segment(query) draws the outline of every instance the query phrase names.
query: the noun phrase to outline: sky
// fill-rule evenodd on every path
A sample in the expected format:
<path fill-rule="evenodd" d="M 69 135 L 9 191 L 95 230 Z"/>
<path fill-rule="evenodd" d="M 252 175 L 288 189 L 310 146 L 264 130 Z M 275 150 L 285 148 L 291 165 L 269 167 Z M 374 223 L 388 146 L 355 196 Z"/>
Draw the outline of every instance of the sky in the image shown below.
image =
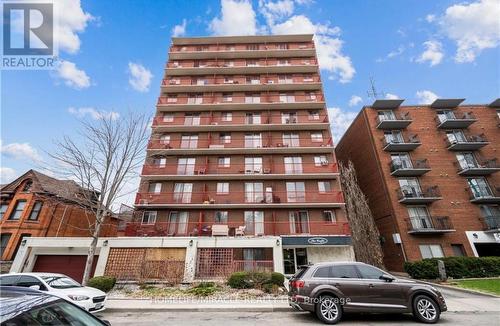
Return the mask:
<path fill-rule="evenodd" d="M 404 98 L 406 104 L 427 104 L 438 98 L 466 98 L 465 104 L 488 104 L 500 95 L 500 0 L 455 1 L 387 0 L 370 1 L 362 0 L 213 0 L 194 1 L 166 0 L 161 1 L 131 0 L 55 0 L 60 15 L 55 36 L 59 44 L 60 63 L 55 71 L 1 71 L 1 94 L 0 183 L 10 182 L 31 168 L 43 166 L 49 152 L 54 151 L 54 142 L 64 136 L 78 138 L 79 119 L 99 119 L 106 115 L 118 119 L 130 110 L 154 114 L 171 36 L 184 36 L 279 34 L 314 33 L 326 100 L 336 142 L 362 107 L 375 101 L 368 94 L 373 79 L 379 98 Z M 131 205 L 133 196 L 123 200 Z M 129 190 L 138 186 L 131 183 Z"/>

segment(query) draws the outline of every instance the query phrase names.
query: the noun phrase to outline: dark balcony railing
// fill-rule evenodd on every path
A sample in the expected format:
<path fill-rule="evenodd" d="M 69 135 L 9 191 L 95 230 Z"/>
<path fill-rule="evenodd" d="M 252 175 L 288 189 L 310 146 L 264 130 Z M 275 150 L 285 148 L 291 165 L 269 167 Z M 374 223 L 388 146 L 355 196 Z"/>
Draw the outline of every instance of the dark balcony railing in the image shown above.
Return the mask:
<path fill-rule="evenodd" d="M 487 139 L 484 134 L 478 135 L 462 135 L 451 139 L 448 137 L 443 138 L 446 142 L 448 149 L 453 150 L 465 151 L 470 150 L 475 150 L 479 149 L 484 146 L 485 146 L 489 143 Z"/>
<path fill-rule="evenodd" d="M 313 163 L 291 164 L 267 164 L 259 165 L 231 164 L 228 166 L 223 166 L 216 163 L 210 164 L 147 164 L 143 166 L 142 175 L 208 175 L 229 174 L 252 175 L 283 174 L 296 174 L 319 173 L 338 173 L 338 168 L 337 163 L 322 162 L 318 164 Z"/>
<path fill-rule="evenodd" d="M 498 162 L 497 158 L 492 158 L 486 159 L 477 157 L 472 160 L 467 160 L 455 161 L 454 164 L 457 168 L 458 174 L 463 175 L 487 175 L 491 174 L 500 170 L 500 165 Z"/>
<path fill-rule="evenodd" d="M 169 79 L 162 79 L 162 86 L 176 87 L 179 86 L 210 86 L 221 85 L 225 86 L 242 85 L 256 85 L 254 86 L 263 85 L 280 85 L 308 83 L 320 83 L 321 81 L 319 76 L 314 76 L 303 74 L 292 74 L 291 78 L 281 79 L 277 77 L 270 77 L 253 79 L 249 79 L 245 76 L 239 77 L 236 76 L 231 79 L 226 79 L 222 77 L 213 77 L 201 79 L 193 79 L 190 77 L 173 77 Z"/>
<path fill-rule="evenodd" d="M 404 186 L 397 189 L 398 198 L 401 203 L 410 203 L 408 204 L 417 203 L 427 203 L 435 201 L 441 199 L 441 194 L 438 186 L 434 185 L 435 186 L 424 187 L 408 186 Z"/>
<path fill-rule="evenodd" d="M 472 124 L 477 120 L 475 116 L 472 112 L 466 112 L 457 115 L 441 116 L 441 119 L 438 115 L 435 119 L 438 128 L 466 128 Z"/>
<path fill-rule="evenodd" d="M 488 231 L 495 231 L 500 230 L 500 215 L 496 216 L 489 216 L 481 217 L 480 220 L 482 222 L 483 226 L 483 230 Z"/>
<path fill-rule="evenodd" d="M 255 97 L 249 96 L 241 96 L 237 95 L 224 97 L 223 94 L 211 96 L 195 97 L 181 96 L 173 97 L 159 96 L 157 104 L 160 105 L 201 105 L 228 104 L 226 105 L 235 104 L 247 104 L 252 105 L 261 104 L 280 103 L 285 104 L 289 103 L 318 102 L 324 102 L 324 97 L 320 91 L 309 95 L 305 95 L 291 94 L 287 96 L 261 94 L 261 95 Z"/>
<path fill-rule="evenodd" d="M 274 191 L 270 192 L 260 191 L 251 191 L 247 192 L 239 191 L 233 191 L 226 193 L 218 193 L 214 190 L 213 192 L 165 192 L 155 193 L 143 192 L 137 193 L 136 200 L 136 205 L 156 205 L 181 204 L 185 205 L 194 204 L 207 204 L 205 205 L 218 204 L 222 205 L 229 204 L 240 204 L 252 206 L 252 204 L 276 204 L 305 203 L 325 203 L 339 204 L 344 202 L 343 192 L 339 191 L 328 191 L 324 192 L 314 191 Z"/>
<path fill-rule="evenodd" d="M 403 137 L 399 138 L 395 137 L 388 139 L 385 137 L 382 138 L 383 144 L 383 149 L 386 151 L 406 151 L 413 150 L 422 144 L 417 134 L 412 134 L 406 139 Z"/>
<path fill-rule="evenodd" d="M 414 217 L 407 219 L 408 233 L 418 233 L 422 234 L 429 233 L 441 233 L 450 232 L 454 231 L 453 226 L 449 217 L 445 216 L 440 216 L 438 217 L 434 216 L 424 216 L 420 217 Z"/>
<path fill-rule="evenodd" d="M 416 159 L 414 160 L 394 160 L 388 164 L 390 164 L 391 175 L 395 176 L 417 176 L 422 175 L 426 173 L 431 169 L 427 159 Z"/>
<path fill-rule="evenodd" d="M 412 119 L 408 111 L 405 113 L 399 114 L 395 114 L 391 117 L 392 116 L 378 115 L 376 118 L 376 122 L 377 128 L 382 129 L 402 129 L 407 127 L 412 121 Z"/>
<path fill-rule="evenodd" d="M 268 235 L 278 236 L 283 235 L 316 234 L 335 235 L 350 235 L 349 223 L 343 222 L 334 223 L 321 221 L 313 221 L 291 222 L 282 218 L 282 221 L 245 222 L 244 220 L 238 221 L 218 222 L 208 221 L 168 222 L 157 222 L 149 224 L 145 224 L 140 222 L 127 222 L 124 232 L 125 236 L 164 237 L 189 236 L 241 236 L 248 237 Z M 215 232 L 212 231 L 214 225 L 222 225 L 226 226 L 227 234 L 223 234 L 219 231 Z"/>

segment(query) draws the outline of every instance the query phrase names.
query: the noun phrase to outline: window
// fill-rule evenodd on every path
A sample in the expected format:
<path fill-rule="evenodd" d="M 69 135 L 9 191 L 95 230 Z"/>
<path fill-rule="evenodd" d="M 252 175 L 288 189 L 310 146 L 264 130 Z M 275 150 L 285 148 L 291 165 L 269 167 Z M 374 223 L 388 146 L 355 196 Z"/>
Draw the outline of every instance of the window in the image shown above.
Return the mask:
<path fill-rule="evenodd" d="M 295 112 L 283 112 L 281 115 L 281 123 L 284 124 L 294 124 L 298 122 L 297 115 L 297 113 Z"/>
<path fill-rule="evenodd" d="M 207 66 L 207 62 L 204 60 L 195 60 L 194 63 L 194 67 L 202 67 L 202 68 Z"/>
<path fill-rule="evenodd" d="M 160 143 L 165 145 L 169 145 L 170 143 L 170 135 L 169 135 L 164 134 L 160 136 Z"/>
<path fill-rule="evenodd" d="M 332 278 L 359 278 L 358 274 L 354 265 L 334 265 L 336 266 L 332 266 L 331 273 L 332 271 Z"/>
<path fill-rule="evenodd" d="M 260 133 L 247 133 L 249 134 L 245 134 L 245 148 L 258 148 L 262 147 L 262 138 Z"/>
<path fill-rule="evenodd" d="M 149 193 L 161 193 L 162 183 L 156 182 L 158 183 L 149 183 L 148 190 Z"/>
<path fill-rule="evenodd" d="M 319 120 L 320 118 L 320 116 L 319 111 L 313 110 L 315 111 L 308 111 L 308 119 L 311 120 Z"/>
<path fill-rule="evenodd" d="M 394 120 L 396 120 L 394 112 L 391 110 L 381 110 L 383 111 L 378 111 L 378 115 L 379 121 Z"/>
<path fill-rule="evenodd" d="M 169 84 L 172 85 L 179 85 L 181 81 L 179 80 L 181 79 L 175 78 L 170 78 L 169 80 Z"/>
<path fill-rule="evenodd" d="M 500 229 L 500 206 L 494 205 L 481 205 L 480 208 L 481 214 L 488 229 L 489 230 Z"/>
<path fill-rule="evenodd" d="M 196 49 L 196 51 L 208 51 L 209 49 L 209 47 L 207 46 L 197 46 Z"/>
<path fill-rule="evenodd" d="M 319 181 L 318 184 L 318 189 L 319 193 L 326 193 L 331 191 L 331 183 L 328 181 Z"/>
<path fill-rule="evenodd" d="M 412 168 L 412 163 L 410 157 L 407 153 L 394 153 L 396 154 L 391 154 L 391 165 L 393 170 L 406 169 Z"/>
<path fill-rule="evenodd" d="M 281 50 L 285 50 L 289 48 L 288 45 L 289 44 L 284 43 L 280 43 L 278 44 L 277 45 L 277 49 Z"/>
<path fill-rule="evenodd" d="M 479 167 L 474 155 L 472 152 L 467 152 L 465 153 L 458 153 L 457 152 L 456 157 L 461 169 L 464 170 L 472 168 L 475 168 Z"/>
<path fill-rule="evenodd" d="M 18 281 L 16 282 L 16 286 L 24 287 L 28 287 L 36 285 L 39 286 L 40 290 L 46 290 L 46 288 L 43 284 L 38 278 L 31 276 L 26 275 L 22 275 Z"/>
<path fill-rule="evenodd" d="M 185 116 L 184 125 L 200 125 L 200 114 L 198 113 L 192 113 L 194 114 L 187 113 Z"/>
<path fill-rule="evenodd" d="M 256 93 L 252 94 L 246 94 L 245 97 L 245 103 L 260 103 L 261 99 L 260 94 Z"/>
<path fill-rule="evenodd" d="M 423 196 L 418 179 L 416 178 L 403 178 L 398 180 L 399 181 L 401 194 L 406 198 L 412 198 L 419 197 Z"/>
<path fill-rule="evenodd" d="M 278 83 L 281 84 L 289 84 L 293 83 L 293 78 L 289 75 L 279 75 L 278 78 Z"/>
<path fill-rule="evenodd" d="M 303 77 L 303 81 L 306 82 L 312 82 L 314 81 L 312 75 L 304 75 Z"/>
<path fill-rule="evenodd" d="M 203 100 L 203 94 L 195 94 L 193 95 L 189 95 L 188 99 L 187 104 L 202 104 Z"/>
<path fill-rule="evenodd" d="M 335 213 L 333 212 L 335 211 L 327 210 L 329 211 L 324 211 L 322 212 L 323 220 L 324 222 L 329 223 L 335 223 L 337 222 Z"/>
<path fill-rule="evenodd" d="M 245 229 L 245 234 L 254 235 L 263 235 L 264 233 L 264 212 L 262 211 L 245 211 L 244 213 Z"/>
<path fill-rule="evenodd" d="M 257 60 L 246 60 L 246 65 L 250 67 L 255 67 L 259 65 Z"/>
<path fill-rule="evenodd" d="M 328 159 L 326 155 L 321 155 L 319 156 L 315 156 L 314 158 L 314 162 L 315 166 L 325 166 L 329 164 Z"/>
<path fill-rule="evenodd" d="M 301 174 L 303 170 L 302 167 L 302 157 L 298 156 L 294 156 L 296 157 L 284 157 L 285 173 L 288 174 Z"/>
<path fill-rule="evenodd" d="M 263 173 L 263 168 L 262 157 L 245 157 L 245 174 L 255 174 L 255 173 L 259 174 Z"/>
<path fill-rule="evenodd" d="M 221 116 L 221 120 L 225 122 L 229 122 L 232 121 L 232 113 L 230 112 L 223 112 Z"/>
<path fill-rule="evenodd" d="M 182 135 L 181 138 L 181 148 L 191 148 L 189 149 L 197 148 L 198 136 L 199 135 Z"/>
<path fill-rule="evenodd" d="M 290 65 L 290 61 L 287 59 L 279 59 L 277 65 L 280 66 L 288 66 Z"/>
<path fill-rule="evenodd" d="M 400 130 L 395 130 L 397 131 L 388 131 L 384 132 L 384 136 L 386 143 L 390 144 L 397 143 L 404 143 L 404 141 L 402 133 Z"/>
<path fill-rule="evenodd" d="M 433 228 L 427 207 L 425 206 L 416 206 L 412 207 L 408 207 L 408 212 L 410 219 L 411 224 L 413 229 L 417 230 L 422 229 L 431 229 Z"/>
<path fill-rule="evenodd" d="M 229 183 L 227 182 L 221 182 L 217 183 L 217 194 L 229 194 Z"/>
<path fill-rule="evenodd" d="M 192 183 L 175 183 L 174 186 L 174 195 L 173 193 L 174 202 L 179 203 L 191 203 L 191 201 L 193 185 Z"/>
<path fill-rule="evenodd" d="M 2 275 L 2 277 L 0 277 L 0 286 L 14 286 L 15 283 L 19 277 L 19 275 Z M 10 237 L 10 234 L 9 235 Z"/>
<path fill-rule="evenodd" d="M 192 82 L 192 84 L 195 84 L 200 86 L 207 85 L 208 83 L 207 79 L 203 77 L 197 77 L 199 78 L 194 78 Z"/>
<path fill-rule="evenodd" d="M 223 224 L 227 224 L 228 220 L 228 211 L 216 211 L 214 215 L 214 222 L 217 223 Z"/>
<path fill-rule="evenodd" d="M 260 203 L 264 201 L 264 196 L 263 183 L 256 182 L 254 183 L 247 183 L 249 182 L 245 183 L 245 202 L 248 203 Z"/>
<path fill-rule="evenodd" d="M 219 140 L 220 144 L 230 144 L 231 142 L 231 134 L 229 133 L 220 133 L 219 136 Z"/>
<path fill-rule="evenodd" d="M 3 204 L 1 205 L 0 206 L 0 218 L 1 220 L 4 216 L 8 208 L 8 204 Z"/>
<path fill-rule="evenodd" d="M 42 208 L 43 203 L 40 201 L 35 201 L 35 202 L 32 209 L 30 214 L 28 218 L 30 220 L 37 220 L 39 216 L 40 212 Z"/>
<path fill-rule="evenodd" d="M 11 235 L 11 233 L 2 233 L 0 236 L 0 260 L 2 260 L 3 254 L 9 242 Z M 3 282 L 0 282 L 0 285 L 4 285 Z M 3 278 L 0 279 L 1 280 L 3 280 Z"/>
<path fill-rule="evenodd" d="M 452 244 L 451 247 L 452 247 L 453 255 L 459 257 L 466 256 L 465 250 L 463 245 L 461 244 Z"/>
<path fill-rule="evenodd" d="M 305 183 L 303 182 L 286 182 L 287 200 L 287 202 L 304 202 L 305 200 Z"/>
<path fill-rule="evenodd" d="M 246 83 L 249 84 L 260 84 L 260 77 L 258 76 L 254 76 L 250 77 L 247 77 L 246 79 Z"/>
<path fill-rule="evenodd" d="M 313 277 L 318 278 L 326 278 L 330 277 L 330 266 L 322 266 L 324 267 L 319 267 L 315 272 L 313 276 Z"/>
<path fill-rule="evenodd" d="M 283 133 L 283 137 L 282 135 L 283 141 L 283 146 L 288 147 L 296 147 L 300 146 L 299 139 L 299 134 L 297 133 Z"/>
<path fill-rule="evenodd" d="M 226 45 L 226 51 L 235 51 L 235 46 L 233 45 Z"/>
<path fill-rule="evenodd" d="M 467 179 L 470 189 L 474 198 L 494 197 L 490 187 L 488 183 L 484 177 L 479 177 L 481 178 L 471 178 Z"/>
<path fill-rule="evenodd" d="M 260 113 L 246 113 L 245 116 L 245 124 L 261 124 L 261 117 Z"/>
<path fill-rule="evenodd" d="M 316 94 L 313 92 L 306 92 L 305 95 L 305 100 L 308 101 L 316 101 L 317 99 Z"/>
<path fill-rule="evenodd" d="M 234 65 L 234 61 L 230 60 L 226 60 L 224 64 L 224 67 L 233 67 Z"/>
<path fill-rule="evenodd" d="M 296 277 L 299 278 L 309 269 L 307 267 L 301 269 L 298 267 L 303 266 L 308 264 L 308 260 L 306 248 L 290 248 L 288 249 L 284 248 L 283 250 L 284 270 L 285 274 L 290 275 L 297 273 Z M 298 274 L 297 272 L 298 269 Z"/>
<path fill-rule="evenodd" d="M 447 120 L 452 120 L 456 118 L 454 112 L 451 110 L 439 110 L 441 111 L 437 111 L 437 116 L 440 122 L 443 122 Z"/>
<path fill-rule="evenodd" d="M 358 270 L 361 275 L 362 279 L 380 279 L 380 278 L 385 272 L 377 268 L 371 267 L 373 266 L 363 265 L 357 265 Z"/>
<path fill-rule="evenodd" d="M 230 167 L 230 157 L 219 157 L 218 160 L 218 167 Z"/>
<path fill-rule="evenodd" d="M 430 244 L 432 245 L 419 245 L 420 252 L 423 259 L 430 258 L 439 258 L 444 257 L 443 251 L 441 246 L 439 245 L 434 245 Z"/>
<path fill-rule="evenodd" d="M 323 142 L 323 136 L 322 132 L 311 132 L 311 141 L 314 142 Z"/>
<path fill-rule="evenodd" d="M 9 220 L 19 220 L 23 213 L 24 207 L 25 209 L 26 201 L 24 200 L 18 200 L 13 210 L 10 215 Z"/>
<path fill-rule="evenodd" d="M 141 224 L 155 224 L 157 215 L 157 211 L 145 211 L 144 210 L 142 219 Z"/>
<path fill-rule="evenodd" d="M 223 102 L 232 102 L 233 99 L 232 94 L 233 93 L 223 93 Z"/>
<path fill-rule="evenodd" d="M 229 76 L 225 76 L 224 79 L 224 84 L 233 84 L 234 82 L 233 77 Z"/>
<path fill-rule="evenodd" d="M 169 227 L 168 231 L 169 235 L 176 235 L 178 234 L 183 235 L 187 233 L 187 229 L 189 216 L 189 213 L 184 211 L 180 212 L 174 211 L 169 213 Z"/>
<path fill-rule="evenodd" d="M 196 158 L 179 158 L 178 160 L 177 173 L 179 175 L 192 175 L 194 174 Z"/>
<path fill-rule="evenodd" d="M 280 98 L 279 96 L 280 102 L 281 103 L 291 103 L 295 102 L 295 96 L 293 94 L 289 93 L 280 93 Z"/>
<path fill-rule="evenodd" d="M 290 211 L 289 213 L 290 233 L 293 234 L 300 234 L 309 233 L 309 222 L 308 211 Z"/>
<path fill-rule="evenodd" d="M 162 168 L 166 166 L 166 157 L 162 156 L 155 156 L 157 157 L 153 157 L 152 162 L 154 166 L 158 168 Z"/>
<path fill-rule="evenodd" d="M 33 184 L 31 180 L 27 180 L 24 185 L 22 189 L 22 192 L 30 192 L 32 187 L 32 183 Z"/>
<path fill-rule="evenodd" d="M 168 95 L 167 99 L 167 103 L 176 103 L 177 101 L 177 95 L 173 94 L 172 95 Z"/>
<path fill-rule="evenodd" d="M 259 50 L 259 44 L 250 44 L 246 46 L 246 49 L 249 50 Z"/>
<path fill-rule="evenodd" d="M 467 142 L 467 140 L 464 134 L 461 130 L 454 130 L 452 131 L 448 131 L 446 132 L 447 138 L 450 144 L 454 144 L 463 142 Z"/>

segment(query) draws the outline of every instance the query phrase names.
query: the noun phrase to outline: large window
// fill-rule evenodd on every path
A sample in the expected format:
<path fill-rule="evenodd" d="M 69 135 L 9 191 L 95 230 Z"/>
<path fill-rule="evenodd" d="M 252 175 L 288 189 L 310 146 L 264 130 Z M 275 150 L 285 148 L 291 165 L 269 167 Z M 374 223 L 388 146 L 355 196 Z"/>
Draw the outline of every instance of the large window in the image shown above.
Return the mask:
<path fill-rule="evenodd" d="M 255 174 L 255 173 L 259 174 L 263 173 L 263 164 L 262 157 L 245 157 L 245 173 L 248 174 Z"/>
<path fill-rule="evenodd" d="M 405 169 L 412 168 L 412 163 L 410 157 L 407 153 L 393 153 L 395 154 L 391 154 L 391 157 L 393 169 Z"/>
<path fill-rule="evenodd" d="M 430 258 L 439 258 L 444 257 L 444 254 L 441 245 L 433 244 L 428 244 L 426 245 L 420 245 L 419 247 L 421 255 L 423 259 Z"/>
<path fill-rule="evenodd" d="M 254 94 L 247 94 L 245 97 L 245 103 L 260 103 L 261 101 L 261 99 L 260 94 L 256 93 Z"/>
<path fill-rule="evenodd" d="M 437 111 L 437 115 L 440 122 L 443 122 L 447 120 L 454 119 L 455 119 L 455 116 L 452 110 L 439 110 L 441 111 Z"/>
<path fill-rule="evenodd" d="M 216 211 L 214 214 L 214 222 L 220 224 L 227 224 L 228 222 L 228 211 Z"/>
<path fill-rule="evenodd" d="M 428 210 L 426 206 L 414 206 L 412 207 L 408 207 L 408 212 L 413 229 L 429 229 L 433 227 L 431 221 Z"/>
<path fill-rule="evenodd" d="M 422 193 L 419 182 L 417 178 L 403 178 L 398 180 L 400 185 L 402 194 L 404 197 L 411 198 L 418 197 L 422 196 Z"/>
<path fill-rule="evenodd" d="M 0 207 L 0 218 L 1 220 L 4 216 L 8 208 L 8 204 L 1 204 Z"/>
<path fill-rule="evenodd" d="M 447 131 L 446 133 L 448 140 L 450 144 L 454 144 L 458 143 L 465 142 L 467 141 L 465 136 L 463 132 L 460 130 L 455 130 L 451 131 Z"/>
<path fill-rule="evenodd" d="M 231 142 L 231 133 L 224 132 L 226 133 L 219 133 L 219 144 L 230 144 Z"/>
<path fill-rule="evenodd" d="M 262 211 L 245 211 L 244 213 L 245 227 L 245 234 L 258 235 L 263 235 L 264 233 L 264 212 Z"/>
<path fill-rule="evenodd" d="M 477 178 L 469 178 L 468 181 L 469 186 L 474 197 L 475 198 L 493 197 L 493 194 L 490 187 L 485 178 L 481 177 Z"/>
<path fill-rule="evenodd" d="M 180 175 L 192 175 L 194 174 L 195 164 L 195 158 L 179 158 L 178 161 L 177 174 Z"/>
<path fill-rule="evenodd" d="M 24 207 L 25 209 L 26 201 L 24 200 L 18 200 L 16 203 L 14 208 L 9 217 L 9 220 L 19 220 L 23 213 Z"/>
<path fill-rule="evenodd" d="M 327 193 L 331 192 L 331 185 L 330 181 L 318 181 L 318 189 L 319 193 Z"/>
<path fill-rule="evenodd" d="M 32 209 L 30 214 L 28 218 L 30 220 L 37 220 L 38 218 L 43 205 L 44 204 L 40 201 L 35 201 L 35 202 Z"/>
<path fill-rule="evenodd" d="M 378 113 L 379 121 L 390 120 L 396 120 L 394 113 L 392 110 L 385 110 L 381 111 L 378 111 Z"/>
<path fill-rule="evenodd" d="M 202 104 L 203 100 L 203 95 L 201 94 L 198 94 L 194 95 L 190 95 L 188 99 L 187 104 Z"/>
<path fill-rule="evenodd" d="M 295 102 L 295 96 L 291 93 L 280 93 L 279 97 L 280 103 L 291 103 Z"/>
<path fill-rule="evenodd" d="M 169 213 L 169 226 L 168 231 L 169 235 L 185 235 L 187 232 L 189 213 L 184 211 L 179 212 L 175 211 Z"/>
<path fill-rule="evenodd" d="M 155 224 L 157 215 L 157 211 L 144 211 L 141 223 L 144 224 Z"/>
<path fill-rule="evenodd" d="M 290 234 L 296 234 L 309 233 L 309 221 L 308 212 L 306 211 L 290 211 L 289 214 L 290 230 Z"/>
<path fill-rule="evenodd" d="M 297 113 L 295 112 L 283 112 L 281 116 L 281 123 L 284 124 L 294 124 L 298 122 Z"/>
<path fill-rule="evenodd" d="M 157 167 L 158 168 L 164 168 L 166 165 L 166 157 L 162 156 L 154 156 L 152 160 L 153 166 Z"/>
<path fill-rule="evenodd" d="M 218 160 L 218 167 L 222 167 L 226 168 L 230 167 L 230 157 L 219 157 Z"/>
<path fill-rule="evenodd" d="M 200 114 L 198 113 L 187 113 L 185 116 L 184 124 L 187 125 L 199 125 L 200 123 Z"/>
<path fill-rule="evenodd" d="M 264 198 L 264 196 L 263 183 L 255 182 L 251 183 L 247 182 L 246 184 L 245 182 L 245 202 L 250 203 L 259 203 L 263 202 Z"/>
<path fill-rule="evenodd" d="M 261 114 L 259 113 L 246 113 L 245 116 L 245 124 L 261 124 Z"/>
<path fill-rule="evenodd" d="M 287 200 L 288 203 L 295 202 L 305 202 L 305 183 L 303 182 L 286 182 Z"/>
<path fill-rule="evenodd" d="M 331 210 L 327 210 L 322 212 L 323 220 L 324 222 L 329 223 L 335 223 L 337 222 L 335 212 Z"/>
<path fill-rule="evenodd" d="M 192 183 L 175 183 L 174 186 L 174 192 L 173 196 L 176 203 L 190 203 L 191 201 L 193 185 Z"/>
<path fill-rule="evenodd" d="M 217 194 L 229 194 L 229 183 L 227 182 L 218 182 L 217 185 L 217 191 L 216 189 Z"/>
<path fill-rule="evenodd" d="M 245 134 L 245 148 L 258 148 L 262 147 L 262 138 L 260 133 L 247 133 L 249 134 Z"/>
<path fill-rule="evenodd" d="M 11 236 L 11 233 L 2 233 L 0 236 L 0 259 L 3 259 L 3 254 L 7 246 Z"/>
<path fill-rule="evenodd" d="M 466 169 L 479 167 L 473 153 L 469 152 L 465 152 L 463 153 L 458 153 L 457 152 L 456 157 L 461 169 Z"/>
<path fill-rule="evenodd" d="M 318 156 L 314 156 L 314 162 L 315 166 L 325 166 L 329 164 L 329 163 L 328 159 L 326 155 L 320 155 Z"/>
<path fill-rule="evenodd" d="M 150 182 L 148 186 L 148 191 L 149 193 L 153 193 L 157 194 L 161 192 L 162 187 L 162 183 L 158 182 Z"/>
<path fill-rule="evenodd" d="M 284 157 L 285 173 L 288 174 L 300 174 L 303 172 L 302 163 L 302 157 L 298 156 L 293 156 L 295 157 Z"/>
<path fill-rule="evenodd" d="M 482 217 L 483 217 L 486 224 L 489 230 L 498 229 L 500 229 L 500 206 L 496 205 L 481 205 L 480 208 Z"/>
<path fill-rule="evenodd" d="M 181 138 L 181 148 L 185 149 L 186 148 L 192 149 L 197 148 L 198 140 L 198 135 L 182 135 Z"/>
<path fill-rule="evenodd" d="M 402 132 L 398 130 L 394 130 L 396 131 L 388 131 L 384 132 L 384 135 L 386 142 L 390 144 L 395 143 L 404 143 Z"/>
<path fill-rule="evenodd" d="M 283 141 L 283 145 L 286 147 L 296 147 L 300 146 L 299 138 L 299 134 L 297 133 L 283 133 L 282 139 Z"/>

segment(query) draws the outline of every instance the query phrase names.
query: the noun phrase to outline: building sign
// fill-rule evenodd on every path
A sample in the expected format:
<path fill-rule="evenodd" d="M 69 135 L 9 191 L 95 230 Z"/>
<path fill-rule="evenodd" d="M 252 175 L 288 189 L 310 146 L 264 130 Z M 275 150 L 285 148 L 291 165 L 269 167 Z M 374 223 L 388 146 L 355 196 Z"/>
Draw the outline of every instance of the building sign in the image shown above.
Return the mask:
<path fill-rule="evenodd" d="M 328 239 L 327 239 L 323 237 L 315 237 L 307 239 L 307 242 L 312 245 L 324 245 L 328 243 Z"/>
<path fill-rule="evenodd" d="M 282 236 L 282 242 L 283 246 L 321 246 L 344 245 L 351 245 L 352 241 L 350 236 Z"/>

